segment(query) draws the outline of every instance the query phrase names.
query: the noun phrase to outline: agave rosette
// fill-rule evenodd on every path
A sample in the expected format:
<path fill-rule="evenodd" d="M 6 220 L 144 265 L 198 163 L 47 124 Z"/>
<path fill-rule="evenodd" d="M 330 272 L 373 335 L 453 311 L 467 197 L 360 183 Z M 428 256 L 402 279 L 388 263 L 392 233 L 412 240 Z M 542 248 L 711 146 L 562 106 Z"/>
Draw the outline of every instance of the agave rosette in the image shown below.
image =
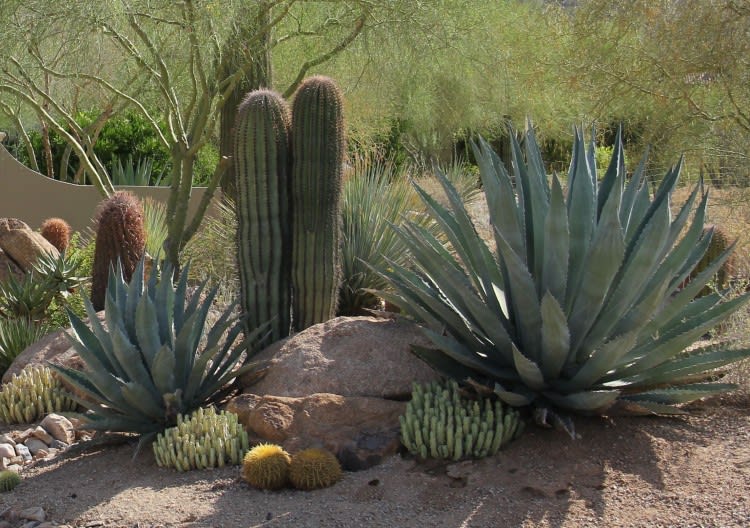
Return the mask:
<path fill-rule="evenodd" d="M 670 168 L 652 198 L 645 180 L 645 158 L 627 182 L 620 133 L 604 178 L 597 184 L 593 144 L 588 150 L 580 130 L 576 133 L 566 195 L 556 175 L 548 179 L 532 128 L 525 134 L 525 154 L 512 133 L 513 177 L 484 140 L 474 145 L 497 247 L 492 250 L 478 235 L 456 191 L 440 171 L 436 173 L 450 201 L 445 207 L 420 188 L 416 189 L 450 244 L 446 246 L 426 228 L 410 222 L 395 228 L 413 256 L 410 267 L 391 261 L 388 269 L 379 269 L 396 291 L 380 293 L 426 325 L 425 331 L 437 349 L 417 352 L 447 376 L 484 385 L 512 406 L 528 405 L 580 413 L 603 413 L 616 402 L 632 412 L 667 414 L 683 412 L 677 405 L 733 389 L 733 385 L 708 381 L 707 372 L 750 355 L 750 350 L 716 346 L 688 347 L 749 300 L 747 294 L 726 301 L 720 293 L 694 298 L 730 254 L 731 248 L 685 286 L 685 280 L 707 248 L 712 232 L 702 233 L 708 197 L 699 183 L 673 219 L 669 197 L 677 182 L 681 166 Z"/>
<path fill-rule="evenodd" d="M 243 330 L 243 319 L 233 315 L 234 305 L 228 307 L 208 332 L 202 344 L 208 311 L 218 292 L 215 287 L 201 300 L 205 282 L 188 298 L 188 267 L 182 270 L 175 289 L 172 282 L 172 267 L 166 264 L 159 280 L 155 271 L 145 281 L 143 258 L 136 269 L 129 285 L 123 278 L 121 267 L 110 271 L 105 302 L 106 329 L 99 319 L 90 301 L 86 300 L 86 309 L 89 319 L 88 325 L 69 310 L 73 334 L 71 340 L 77 352 L 86 364 L 84 372 L 57 365 L 49 365 L 85 397 L 77 401 L 89 410 L 87 427 L 99 430 L 153 434 L 175 424 L 178 415 L 184 415 L 214 400 L 232 379 L 257 367 L 253 363 L 236 368 L 248 343 L 259 337 L 261 329 L 250 332 L 239 346 L 233 347 L 234 341 Z"/>

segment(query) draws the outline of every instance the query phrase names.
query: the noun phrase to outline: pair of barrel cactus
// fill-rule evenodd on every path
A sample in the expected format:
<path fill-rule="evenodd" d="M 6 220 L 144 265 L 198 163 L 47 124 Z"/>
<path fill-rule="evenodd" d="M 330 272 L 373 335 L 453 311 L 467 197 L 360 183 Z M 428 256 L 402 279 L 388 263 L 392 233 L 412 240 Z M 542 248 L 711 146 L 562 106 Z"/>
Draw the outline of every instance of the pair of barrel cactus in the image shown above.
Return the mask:
<path fill-rule="evenodd" d="M 296 92 L 291 110 L 283 98 L 269 89 L 250 92 L 239 106 L 235 126 L 233 159 L 237 193 L 238 241 L 238 259 L 242 307 L 248 318 L 246 327 L 251 330 L 271 321 L 270 342 L 287 336 L 292 328 L 298 331 L 335 316 L 340 274 L 340 202 L 345 144 L 342 95 L 334 80 L 318 75 L 305 80 Z"/>

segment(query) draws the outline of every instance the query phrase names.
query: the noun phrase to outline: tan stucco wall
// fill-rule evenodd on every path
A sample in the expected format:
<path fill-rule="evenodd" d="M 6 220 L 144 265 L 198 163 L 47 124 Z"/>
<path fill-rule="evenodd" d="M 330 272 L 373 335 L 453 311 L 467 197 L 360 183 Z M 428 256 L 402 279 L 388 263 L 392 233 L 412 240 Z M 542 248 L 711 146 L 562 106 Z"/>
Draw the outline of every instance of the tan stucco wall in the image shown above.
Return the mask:
<path fill-rule="evenodd" d="M 83 230 L 90 225 L 96 206 L 103 198 L 95 187 L 71 184 L 50 179 L 28 168 L 17 161 L 4 147 L 0 144 L 0 217 L 18 218 L 26 223 L 33 229 L 38 229 L 44 220 L 51 217 L 64 218 L 74 230 Z M 159 187 L 129 187 L 116 188 L 131 191 L 143 198 L 148 196 L 166 203 L 169 192 L 169 188 Z M 188 212 L 191 219 L 206 188 L 196 187 L 192 191 Z"/>

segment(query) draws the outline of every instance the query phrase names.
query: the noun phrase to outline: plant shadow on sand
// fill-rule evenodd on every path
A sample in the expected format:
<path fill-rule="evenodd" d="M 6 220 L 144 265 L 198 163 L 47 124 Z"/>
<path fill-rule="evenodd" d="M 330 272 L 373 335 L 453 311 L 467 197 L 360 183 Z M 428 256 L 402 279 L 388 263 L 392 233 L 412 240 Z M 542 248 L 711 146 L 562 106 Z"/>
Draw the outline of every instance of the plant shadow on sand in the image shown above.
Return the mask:
<path fill-rule="evenodd" d="M 560 432 L 529 427 L 522 437 L 494 457 L 458 463 L 419 462 L 408 457 L 395 456 L 366 471 L 347 473 L 341 482 L 331 488 L 310 492 L 290 490 L 267 492 L 252 489 L 240 480 L 238 467 L 181 473 L 156 466 L 150 449 L 145 449 L 133 460 L 134 444 L 97 446 L 71 452 L 25 470 L 23 483 L 12 493 L 0 497 L 3 507 L 42 506 L 52 521 L 80 526 L 99 520 L 102 526 L 219 526 L 224 527 L 275 526 L 444 526 L 448 527 L 533 526 L 635 526 L 661 522 L 676 526 L 688 506 L 699 513 L 706 508 L 702 522 L 713 520 L 711 508 L 738 508 L 721 488 L 736 485 L 745 490 L 750 479 L 750 451 L 748 447 L 749 407 L 711 403 L 693 407 L 691 417 L 669 419 L 636 417 L 576 418 L 576 428 L 580 438 L 574 441 Z M 745 498 L 739 509 L 750 510 Z"/>

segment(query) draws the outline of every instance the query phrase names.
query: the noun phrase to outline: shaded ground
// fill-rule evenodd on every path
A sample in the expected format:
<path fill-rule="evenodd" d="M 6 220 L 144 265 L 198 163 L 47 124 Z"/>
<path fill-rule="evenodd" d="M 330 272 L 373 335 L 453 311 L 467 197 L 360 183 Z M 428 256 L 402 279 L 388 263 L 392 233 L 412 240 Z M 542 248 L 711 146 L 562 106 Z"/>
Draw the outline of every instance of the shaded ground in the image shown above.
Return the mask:
<path fill-rule="evenodd" d="M 252 489 L 238 479 L 239 468 L 181 473 L 156 467 L 149 451 L 132 461 L 133 445 L 99 446 L 25 470 L 23 482 L 14 492 L 0 495 L 0 506 L 42 506 L 51 520 L 76 526 L 285 527 L 543 527 L 750 526 L 750 412 L 746 402 L 716 400 L 694 409 L 691 417 L 676 419 L 622 417 L 609 420 L 580 418 L 575 422 L 581 438 L 573 442 L 562 433 L 530 427 L 522 438 L 494 457 L 458 464 L 422 464 L 397 456 L 370 470 L 348 474 L 334 488 L 312 492 L 263 492 Z"/>

